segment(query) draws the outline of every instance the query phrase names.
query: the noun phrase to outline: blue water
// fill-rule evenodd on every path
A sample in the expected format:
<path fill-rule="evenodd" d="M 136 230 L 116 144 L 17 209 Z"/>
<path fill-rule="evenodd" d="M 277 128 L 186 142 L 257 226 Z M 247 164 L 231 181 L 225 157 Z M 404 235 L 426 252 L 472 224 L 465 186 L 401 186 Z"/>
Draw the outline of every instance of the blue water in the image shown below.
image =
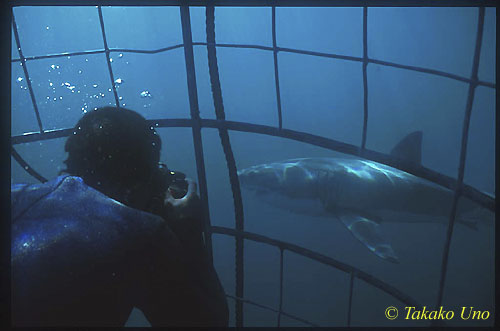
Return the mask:
<path fill-rule="evenodd" d="M 380 260 L 352 237 L 339 221 L 332 219 L 307 217 L 272 208 L 243 191 L 245 230 L 300 245 L 369 272 L 430 308 L 436 302 L 446 228 L 439 224 L 381 224 L 402 262 L 398 265 Z M 368 110 L 367 148 L 386 153 L 405 135 L 416 130 L 423 130 L 422 162 L 424 166 L 453 177 L 457 177 L 463 119 L 469 85 L 452 79 L 369 63 L 368 68 Z M 285 52 L 279 52 L 278 57 L 284 128 L 315 134 L 360 146 L 363 123 L 363 84 L 361 63 Z M 466 77 L 471 75 L 477 25 L 478 8 L 368 8 L 368 56 L 375 59 L 439 70 Z M 44 129 L 71 128 L 85 111 L 115 103 L 104 53 L 28 61 L 27 66 Z M 157 54 L 111 53 L 114 78 L 123 80 L 117 89 L 121 104 L 142 114 L 148 119 L 190 117 L 183 47 Z M 273 54 L 266 50 L 218 48 L 217 53 L 226 119 L 273 126 L 278 126 Z M 283 310 L 320 325 L 345 326 L 347 316 L 349 275 L 287 251 L 284 255 Z M 22 49 L 25 57 L 59 53 L 103 49 L 103 43 L 97 8 L 91 7 L 18 7 L 14 9 Z M 277 46 L 327 53 L 363 57 L 362 8 L 277 8 Z M 457 225 L 454 229 L 443 303 L 445 309 L 450 310 L 465 306 L 494 313 L 494 226 L 482 226 L 476 231 Z M 183 43 L 179 7 L 102 7 L 109 48 L 152 50 Z M 482 191 L 494 194 L 495 89 L 481 86 L 476 89 L 472 113 L 464 181 Z M 290 158 L 340 155 L 328 150 L 285 139 L 240 132 L 229 132 L 237 168 Z M 216 42 L 272 46 L 271 8 L 216 8 Z M 275 308 L 279 302 L 279 249 L 245 240 L 245 298 Z M 233 203 L 225 160 L 216 129 L 202 129 L 207 176 L 212 225 L 234 227 Z M 428 325 L 428 321 L 386 320 L 384 310 L 389 306 L 404 307 L 401 303 L 379 290 L 356 279 L 353 294 L 352 326 Z M 163 144 L 162 161 L 196 179 L 196 172 L 191 128 L 158 128 Z M 16 145 L 16 149 L 33 168 L 47 178 L 55 177 L 63 166 L 65 138 Z M 12 136 L 37 131 L 38 126 L 20 62 L 12 62 Z M 215 266 L 228 294 L 235 295 L 234 238 L 216 234 L 213 238 Z M 495 84 L 496 17 L 494 8 L 487 8 L 479 69 L 479 80 Z M 199 105 L 201 118 L 215 118 L 208 70 L 206 46 L 194 46 Z M 275 313 L 245 303 L 245 325 L 275 326 L 277 317 Z M 193 42 L 206 42 L 204 7 L 190 8 Z M 37 182 L 12 159 L 12 182 Z M 456 317 L 450 325 L 492 325 L 493 317 L 485 321 L 463 321 Z M 134 310 L 127 325 L 148 325 L 138 310 Z M 283 316 L 281 325 L 300 326 L 304 324 Z M 234 301 L 229 299 L 232 326 L 234 322 Z M 12 58 L 20 58 L 12 37 Z M 141 97 L 146 90 L 151 96 Z"/>

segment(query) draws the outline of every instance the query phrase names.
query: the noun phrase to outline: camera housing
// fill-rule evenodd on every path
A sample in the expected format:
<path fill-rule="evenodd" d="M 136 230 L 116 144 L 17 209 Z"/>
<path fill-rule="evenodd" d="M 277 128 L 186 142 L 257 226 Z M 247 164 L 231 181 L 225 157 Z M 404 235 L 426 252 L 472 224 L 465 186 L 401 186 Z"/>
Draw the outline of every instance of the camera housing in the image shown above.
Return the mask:
<path fill-rule="evenodd" d="M 188 188 L 188 184 L 186 180 L 185 181 L 186 176 L 184 173 L 177 171 L 170 170 L 164 163 L 160 163 L 159 168 L 161 175 L 163 181 L 165 181 L 164 185 L 167 187 L 171 194 L 175 199 L 179 199 L 185 196 L 187 192 Z"/>

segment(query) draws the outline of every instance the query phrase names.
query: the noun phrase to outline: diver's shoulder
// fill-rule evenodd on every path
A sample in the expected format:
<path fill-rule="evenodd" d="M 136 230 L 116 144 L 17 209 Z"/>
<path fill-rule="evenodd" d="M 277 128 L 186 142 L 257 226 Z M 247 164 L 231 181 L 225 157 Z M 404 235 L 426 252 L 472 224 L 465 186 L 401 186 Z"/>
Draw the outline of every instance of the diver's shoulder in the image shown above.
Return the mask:
<path fill-rule="evenodd" d="M 47 183 L 24 186 L 20 192 L 17 202 L 13 201 L 12 210 L 12 226 L 13 248 L 19 247 L 16 255 L 26 255 L 28 248 L 35 253 L 43 253 L 36 248 L 63 247 L 72 247 L 76 249 L 81 246 L 91 251 L 114 251 L 133 246 L 139 249 L 150 246 L 152 241 L 170 240 L 175 242 L 175 238 L 166 225 L 162 217 L 129 207 L 113 199 L 85 184 L 81 178 L 72 176 L 61 176 Z M 26 238 L 31 238 L 27 245 Z"/>
<path fill-rule="evenodd" d="M 75 221 L 85 221 L 89 225 L 101 223 L 112 224 L 124 231 L 138 231 L 142 228 L 148 229 L 160 227 L 164 221 L 160 216 L 149 213 L 129 207 L 120 202 L 85 184 L 82 178 L 76 176 L 62 175 L 44 183 L 27 185 L 19 184 L 12 185 L 11 193 L 12 221 L 19 219 L 71 219 Z"/>

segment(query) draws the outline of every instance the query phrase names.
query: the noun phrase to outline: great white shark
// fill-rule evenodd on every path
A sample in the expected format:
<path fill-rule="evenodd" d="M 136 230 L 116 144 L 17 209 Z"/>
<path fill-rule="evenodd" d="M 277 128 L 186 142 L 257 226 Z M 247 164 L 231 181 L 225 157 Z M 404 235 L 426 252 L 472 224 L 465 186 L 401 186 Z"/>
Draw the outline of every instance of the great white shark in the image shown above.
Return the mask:
<path fill-rule="evenodd" d="M 448 222 L 454 192 L 421 178 L 389 166 L 372 161 L 355 158 L 300 158 L 265 164 L 257 165 L 238 171 L 239 180 L 243 188 L 254 191 L 259 198 L 272 205 L 300 214 L 334 217 L 340 220 L 353 235 L 371 251 L 378 256 L 391 262 L 399 263 L 398 257 L 382 232 L 379 223 L 384 222 Z M 401 140 L 391 151 L 391 155 L 419 164 L 421 160 L 421 150 L 422 132 L 418 131 L 410 134 Z M 494 219 L 494 214 L 484 210 L 477 212 L 482 208 L 468 199 L 460 198 L 457 211 L 457 223 L 474 229 L 478 220 L 483 218 Z"/>

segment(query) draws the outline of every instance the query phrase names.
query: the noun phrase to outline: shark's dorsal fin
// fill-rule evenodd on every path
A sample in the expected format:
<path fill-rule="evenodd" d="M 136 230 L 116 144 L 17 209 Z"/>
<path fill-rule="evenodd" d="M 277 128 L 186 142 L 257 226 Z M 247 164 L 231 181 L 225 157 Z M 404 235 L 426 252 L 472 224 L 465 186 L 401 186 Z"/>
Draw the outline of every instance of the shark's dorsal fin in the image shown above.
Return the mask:
<path fill-rule="evenodd" d="M 422 131 L 416 131 L 409 134 L 400 141 L 392 150 L 390 154 L 395 157 L 417 164 L 421 165 L 421 150 L 422 138 L 423 134 Z"/>

